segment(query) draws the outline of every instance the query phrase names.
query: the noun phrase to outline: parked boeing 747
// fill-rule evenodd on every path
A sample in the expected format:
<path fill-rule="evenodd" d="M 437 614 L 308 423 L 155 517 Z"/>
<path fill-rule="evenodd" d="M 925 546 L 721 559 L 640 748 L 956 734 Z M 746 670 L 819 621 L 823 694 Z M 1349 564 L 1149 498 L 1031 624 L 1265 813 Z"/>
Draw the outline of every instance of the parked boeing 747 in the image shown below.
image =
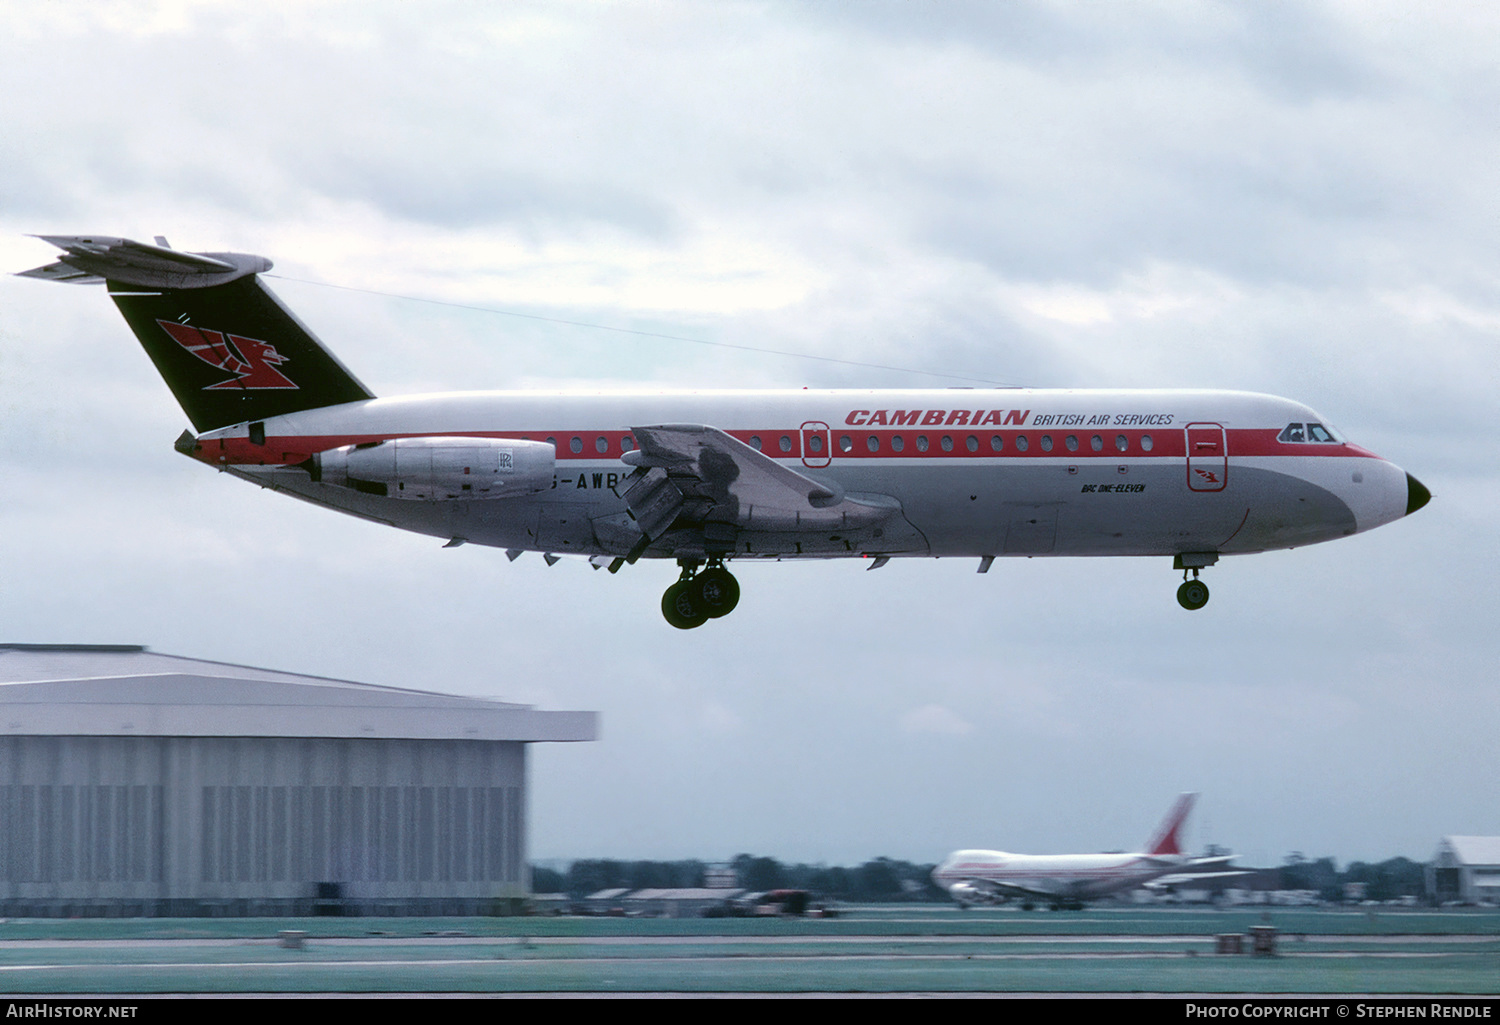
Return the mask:
<path fill-rule="evenodd" d="M 1197 795 L 1188 792 L 1179 797 L 1142 853 L 1119 854 L 1021 855 L 989 850 L 961 850 L 952 854 L 932 872 L 932 879 L 962 906 L 981 903 L 1000 903 L 1012 898 L 1049 902 L 1055 908 L 1078 908 L 1085 902 L 1127 890 L 1158 885 L 1168 880 L 1181 881 L 1243 875 L 1247 872 L 1226 868 L 1233 855 L 1191 858 L 1182 854 L 1180 832 Z"/>
<path fill-rule="evenodd" d="M 1286 398 L 1230 391 L 974 389 L 516 393 L 476 392 L 377 398 L 284 307 L 258 276 L 272 267 L 264 257 L 230 253 L 193 253 L 106 236 L 41 236 L 66 254 L 22 276 L 104 285 L 193 424 L 175 444 L 180 452 L 236 476 L 337 510 L 458 543 L 585 557 L 614 571 L 641 558 L 675 559 L 681 574 L 662 597 L 667 622 L 687 629 L 731 612 L 740 597 L 730 560 L 861 557 L 875 569 L 896 557 L 971 557 L 985 573 L 997 556 L 1167 556 L 1184 576 L 1176 597 L 1187 610 L 1205 606 L 1209 591 L 1197 575 L 1223 556 L 1297 547 L 1351 535 L 1402 518 L 1426 504 L 1431 494 L 1414 476 L 1348 440 L 1312 409 Z"/>

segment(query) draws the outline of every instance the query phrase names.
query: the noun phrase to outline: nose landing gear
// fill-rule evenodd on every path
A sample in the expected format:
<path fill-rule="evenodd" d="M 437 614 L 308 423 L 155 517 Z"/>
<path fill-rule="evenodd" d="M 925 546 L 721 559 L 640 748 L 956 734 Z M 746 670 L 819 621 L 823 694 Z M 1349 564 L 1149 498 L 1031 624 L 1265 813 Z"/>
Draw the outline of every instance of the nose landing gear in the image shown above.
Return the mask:
<path fill-rule="evenodd" d="M 662 612 L 668 623 L 679 629 L 694 629 L 710 619 L 725 616 L 736 607 L 740 596 L 740 588 L 736 578 L 723 566 L 723 558 L 711 558 L 703 572 L 697 572 L 701 564 L 697 560 L 680 559 L 681 575 L 678 581 L 666 590 L 662 599 Z"/>
<path fill-rule="evenodd" d="M 1198 579 L 1200 569 L 1214 564 L 1218 559 L 1218 553 L 1214 552 L 1180 553 L 1174 559 L 1174 569 L 1181 569 L 1183 573 L 1183 582 L 1177 590 L 1177 601 L 1183 608 L 1191 611 L 1203 608 L 1209 600 L 1209 588 Z M 1187 577 L 1190 571 L 1193 577 Z"/>
<path fill-rule="evenodd" d="M 1193 570 L 1194 578 L 1190 580 L 1185 579 L 1177 591 L 1177 600 L 1184 609 L 1193 610 L 1201 609 L 1207 604 L 1209 597 L 1209 589 L 1204 583 L 1197 579 L 1197 569 Z"/>

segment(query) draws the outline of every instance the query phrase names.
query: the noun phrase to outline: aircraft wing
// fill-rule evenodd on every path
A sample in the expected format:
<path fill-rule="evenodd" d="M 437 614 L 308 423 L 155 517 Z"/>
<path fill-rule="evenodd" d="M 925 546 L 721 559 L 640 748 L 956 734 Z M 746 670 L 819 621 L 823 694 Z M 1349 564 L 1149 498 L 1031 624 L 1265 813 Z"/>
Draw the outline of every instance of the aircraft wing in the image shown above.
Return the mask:
<path fill-rule="evenodd" d="M 816 480 L 778 462 L 720 430 L 707 425 L 671 424 L 631 427 L 639 447 L 621 457 L 636 469 L 625 482 L 621 493 L 639 530 L 654 540 L 680 520 L 762 530 L 795 532 L 859 529 L 900 513 L 900 503 L 886 495 L 846 494 L 837 485 Z"/>
<path fill-rule="evenodd" d="M 1179 864 L 1176 871 L 1172 871 L 1144 884 L 1147 889 L 1168 889 L 1179 886 L 1189 886 L 1196 882 L 1244 876 L 1254 874 L 1249 870 L 1235 869 L 1229 864 L 1236 855 L 1231 854 L 1192 858 Z"/>
<path fill-rule="evenodd" d="M 1245 876 L 1255 874 L 1249 870 L 1226 870 L 1210 872 L 1188 872 L 1168 874 L 1140 885 L 1147 889 L 1156 889 L 1183 886 L 1191 886 L 1193 883 L 1211 879 L 1218 879 Z"/>
<path fill-rule="evenodd" d="M 1237 855 L 1229 854 L 1193 858 L 1186 863 L 1185 868 L 1196 871 L 1213 867 L 1223 867 L 1228 865 Z"/>

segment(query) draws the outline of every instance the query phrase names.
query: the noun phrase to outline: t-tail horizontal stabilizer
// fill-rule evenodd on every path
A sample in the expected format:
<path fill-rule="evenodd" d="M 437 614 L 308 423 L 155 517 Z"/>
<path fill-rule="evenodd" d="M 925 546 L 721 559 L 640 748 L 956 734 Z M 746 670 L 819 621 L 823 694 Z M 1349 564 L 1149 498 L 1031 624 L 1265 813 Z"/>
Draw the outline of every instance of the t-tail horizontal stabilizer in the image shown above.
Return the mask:
<path fill-rule="evenodd" d="M 314 337 L 256 276 L 273 265 L 265 257 L 233 253 L 184 253 L 162 245 L 106 236 L 36 236 L 61 248 L 66 254 L 53 264 L 22 272 L 20 276 L 72 283 L 103 283 L 198 433 L 295 412 L 373 398 L 372 394 Z"/>
<path fill-rule="evenodd" d="M 82 284 L 93 284 L 108 281 L 146 288 L 187 289 L 211 287 L 271 269 L 272 262 L 264 257 L 232 253 L 185 253 L 167 247 L 107 236 L 37 236 L 67 252 L 56 263 L 21 272 L 18 276 Z"/>

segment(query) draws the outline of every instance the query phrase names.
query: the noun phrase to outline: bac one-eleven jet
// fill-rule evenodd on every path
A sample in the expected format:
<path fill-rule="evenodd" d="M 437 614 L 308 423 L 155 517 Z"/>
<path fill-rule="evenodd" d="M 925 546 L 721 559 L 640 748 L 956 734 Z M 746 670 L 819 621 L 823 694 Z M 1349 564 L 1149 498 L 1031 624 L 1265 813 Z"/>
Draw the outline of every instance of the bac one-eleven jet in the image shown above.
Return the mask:
<path fill-rule="evenodd" d="M 1226 868 L 1233 855 L 1191 858 L 1182 854 L 1180 833 L 1197 794 L 1182 793 L 1142 852 L 1122 854 L 1022 855 L 990 850 L 962 850 L 953 853 L 932 872 L 932 879 L 962 906 L 979 903 L 999 903 L 1013 897 L 1028 901 L 1049 901 L 1054 908 L 1078 908 L 1085 902 L 1130 889 L 1163 885 L 1169 881 L 1245 875 L 1244 871 Z"/>
<path fill-rule="evenodd" d="M 194 426 L 176 441 L 178 451 L 236 476 L 343 512 L 461 544 L 584 556 L 615 571 L 644 557 L 676 560 L 681 574 L 661 599 L 667 621 L 685 630 L 732 611 L 741 591 L 727 564 L 745 558 L 867 558 L 874 569 L 897 557 L 972 557 L 985 573 L 997 556 L 1168 556 L 1184 576 L 1176 596 L 1184 608 L 1199 609 L 1209 596 L 1197 573 L 1227 555 L 1290 548 L 1345 537 L 1398 519 L 1426 505 L 1430 492 L 1402 469 L 1347 440 L 1307 406 L 1275 396 L 1226 391 L 973 389 L 518 393 L 472 392 L 377 398 L 288 311 L 257 276 L 272 266 L 264 257 L 232 253 L 192 253 L 106 236 L 40 236 L 66 254 L 22 276 L 104 285 Z"/>

